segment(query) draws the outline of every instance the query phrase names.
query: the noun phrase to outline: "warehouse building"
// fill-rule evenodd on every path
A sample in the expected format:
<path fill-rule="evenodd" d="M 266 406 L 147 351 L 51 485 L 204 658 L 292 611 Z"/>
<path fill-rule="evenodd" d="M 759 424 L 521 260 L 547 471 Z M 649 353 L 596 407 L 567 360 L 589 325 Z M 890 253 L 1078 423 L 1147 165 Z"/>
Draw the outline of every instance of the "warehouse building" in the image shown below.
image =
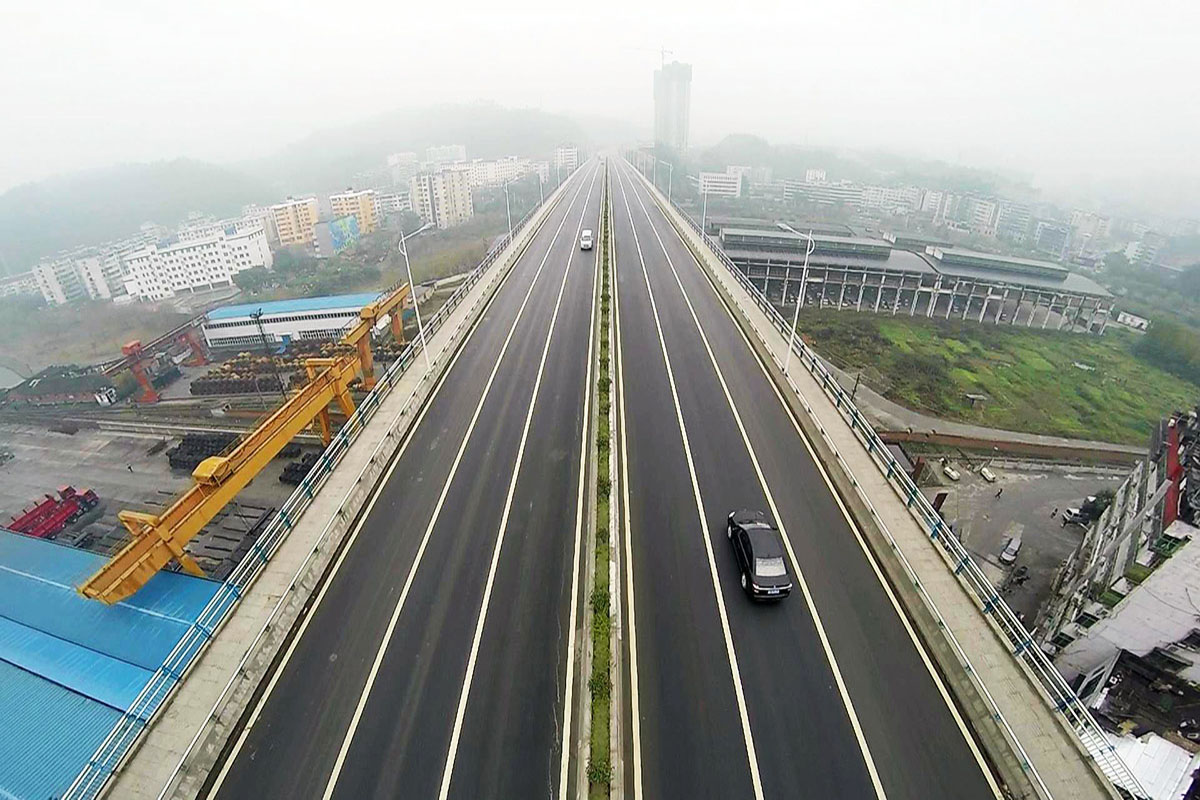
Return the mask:
<path fill-rule="evenodd" d="M 1090 279 L 1051 262 L 988 254 L 932 243 L 918 251 L 912 238 L 894 237 L 890 240 L 850 236 L 812 235 L 815 247 L 804 267 L 808 236 L 781 228 L 721 228 L 717 239 L 733 263 L 772 300 L 782 305 L 810 306 L 959 320 L 1103 333 L 1112 309 L 1112 295 Z"/>
<path fill-rule="evenodd" d="M 377 293 L 352 294 L 243 304 L 221 307 L 209 312 L 202 327 L 207 344 L 212 349 L 244 349 L 258 347 L 284 345 L 291 341 L 331 340 L 340 338 L 348 327 L 359 319 L 361 309 L 379 298 Z"/>

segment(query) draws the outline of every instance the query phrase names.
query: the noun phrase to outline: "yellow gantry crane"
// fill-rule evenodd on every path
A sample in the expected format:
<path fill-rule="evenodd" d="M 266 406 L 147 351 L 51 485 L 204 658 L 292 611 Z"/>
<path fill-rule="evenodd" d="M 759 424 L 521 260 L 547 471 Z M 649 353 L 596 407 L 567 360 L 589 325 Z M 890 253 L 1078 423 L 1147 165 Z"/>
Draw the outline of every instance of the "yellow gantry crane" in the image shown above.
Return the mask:
<path fill-rule="evenodd" d="M 349 385 L 360 375 L 366 389 L 375 387 L 373 354 L 370 348 L 371 331 L 385 315 L 391 314 L 391 329 L 397 343 L 403 343 L 402 307 L 412 294 L 406 283 L 361 310 L 359 321 L 340 341 L 353 347 L 355 352 L 330 358 L 310 358 L 305 361 L 308 382 L 226 454 L 207 458 L 193 471 L 194 485 L 160 515 L 124 510 L 117 515 L 132 535 L 132 540 L 78 589 L 83 596 L 112 605 L 134 594 L 173 559 L 188 573 L 202 577 L 203 572 L 184 546 L 210 522 L 295 436 L 315 423 L 325 444 L 331 441 L 329 406 L 335 402 L 348 417 L 354 410 Z"/>

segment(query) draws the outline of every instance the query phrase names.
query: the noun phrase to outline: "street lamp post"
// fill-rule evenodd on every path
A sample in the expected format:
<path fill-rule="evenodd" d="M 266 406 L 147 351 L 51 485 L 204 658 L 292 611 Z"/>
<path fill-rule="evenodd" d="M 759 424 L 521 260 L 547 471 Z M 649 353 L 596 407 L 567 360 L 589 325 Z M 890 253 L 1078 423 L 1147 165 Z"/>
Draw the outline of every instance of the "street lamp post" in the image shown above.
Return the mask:
<path fill-rule="evenodd" d="M 544 195 L 543 184 L 539 171 L 538 175 L 539 187 L 539 206 L 544 204 Z"/>
<path fill-rule="evenodd" d="M 425 359 L 427 373 L 431 367 L 431 363 L 416 295 L 406 243 L 407 236 L 401 228 L 401 237 L 398 248 L 404 257 L 409 286 L 418 328 L 419 339 Z M 417 235 L 426 230 L 433 223 L 427 223 L 413 233 Z M 396 313 L 402 313 L 402 309 L 397 309 Z"/>
<path fill-rule="evenodd" d="M 784 373 L 790 377 L 789 368 L 793 349 L 796 330 L 798 323 L 798 316 L 806 286 L 809 257 L 815 246 L 810 230 L 807 243 L 800 288 L 796 301 L 796 306 L 793 321 L 789 335 L 787 352 L 785 358 Z M 795 232 L 789 225 L 789 230 Z"/>
<path fill-rule="evenodd" d="M 702 198 L 703 196 L 702 212 L 701 229 L 702 235 L 707 235 L 706 230 L 707 193 L 706 188 L 702 187 Z"/>
<path fill-rule="evenodd" d="M 509 183 L 507 180 L 504 185 L 506 200 L 506 212 L 508 227 L 508 241 L 512 242 L 512 224 L 509 197 Z"/>
<path fill-rule="evenodd" d="M 668 170 L 669 168 L 668 185 L 668 200 L 669 206 L 671 203 L 672 190 L 673 180 L 673 163 L 667 162 Z"/>

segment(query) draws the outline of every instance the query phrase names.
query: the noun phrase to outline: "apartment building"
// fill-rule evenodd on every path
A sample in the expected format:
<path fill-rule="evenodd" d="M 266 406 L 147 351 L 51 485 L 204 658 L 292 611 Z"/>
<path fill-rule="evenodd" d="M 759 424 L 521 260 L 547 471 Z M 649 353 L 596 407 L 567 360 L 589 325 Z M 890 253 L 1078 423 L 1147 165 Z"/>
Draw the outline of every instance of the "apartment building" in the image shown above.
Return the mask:
<path fill-rule="evenodd" d="M 844 205 L 852 207 L 862 207 L 863 195 L 862 187 L 855 183 L 846 181 L 837 183 L 809 183 L 797 180 L 783 180 L 783 195 L 785 201 L 812 203 L 823 205 Z"/>
<path fill-rule="evenodd" d="M 1029 232 L 1032 217 L 1030 208 L 1027 204 L 1009 200 L 1000 200 L 996 225 L 996 236 L 1020 243 L 1024 241 Z"/>
<path fill-rule="evenodd" d="M 665 145 L 680 153 L 685 152 L 689 145 L 690 111 L 690 95 L 692 68 L 690 64 L 677 62 L 664 65 L 654 73 L 654 131 L 655 143 Z"/>
<path fill-rule="evenodd" d="M 808 168 L 805 173 L 805 182 L 810 184 L 815 183 L 826 183 L 827 181 L 826 171 L 824 169 L 814 168 Z"/>
<path fill-rule="evenodd" d="M 700 171 L 699 176 L 699 189 L 702 195 L 706 195 L 714 197 L 727 197 L 736 198 L 741 197 L 741 186 L 742 182 L 740 174 L 730 172 L 728 168 L 725 172 L 710 172 Z"/>
<path fill-rule="evenodd" d="M 129 294 L 143 300 L 157 301 L 185 292 L 230 285 L 235 274 L 259 266 L 271 267 L 271 254 L 263 227 L 238 232 L 235 228 L 206 238 L 184 240 L 176 237 L 150 245 L 127 256 L 126 261 L 129 273 L 124 286 Z"/>
<path fill-rule="evenodd" d="M 1126 247 L 1125 256 L 1131 263 L 1141 266 L 1151 266 L 1157 261 L 1160 250 L 1166 243 L 1166 237 L 1153 231 L 1146 231 L 1139 241 L 1132 242 Z"/>
<path fill-rule="evenodd" d="M 279 243 L 284 247 L 296 245 L 309 246 L 314 242 L 314 227 L 319 217 L 318 201 L 315 196 L 303 198 L 290 198 L 282 203 L 272 205 L 270 209 Z"/>
<path fill-rule="evenodd" d="M 241 219 L 250 222 L 258 222 L 264 229 L 267 235 L 268 244 L 273 247 L 279 247 L 278 233 L 275 228 L 274 217 L 270 207 L 256 204 L 248 204 L 242 208 Z"/>
<path fill-rule="evenodd" d="M 420 174 L 411 179 L 410 190 L 412 208 L 424 221 L 433 223 L 441 230 L 465 223 L 473 217 L 473 209 L 469 173 L 459 170 L 442 170 Z"/>
<path fill-rule="evenodd" d="M 905 213 L 915 209 L 920 205 L 921 191 L 915 186 L 899 187 L 892 187 L 872 185 L 862 187 L 862 205 L 867 208 L 874 208 L 893 213 Z"/>
<path fill-rule="evenodd" d="M 1111 218 L 1087 211 L 1077 209 L 1072 212 L 1070 226 L 1081 236 L 1086 236 L 1094 238 L 1108 238 L 1112 232 L 1112 222 Z"/>
<path fill-rule="evenodd" d="M 69 258 L 60 258 L 55 260 L 40 263 L 34 267 L 32 271 L 39 290 L 48 305 L 62 305 L 86 298 L 88 294 L 73 260 Z"/>
<path fill-rule="evenodd" d="M 433 146 L 426 149 L 425 154 L 425 160 L 429 165 L 434 167 L 445 164 L 460 161 L 465 161 L 467 158 L 467 152 L 464 145 L 453 145 Z"/>
<path fill-rule="evenodd" d="M 411 195 L 407 190 L 397 192 L 378 192 L 374 197 L 376 218 L 380 220 L 387 216 L 412 209 Z"/>
<path fill-rule="evenodd" d="M 579 164 L 579 151 L 577 147 L 571 146 L 561 146 L 556 148 L 553 161 L 555 168 L 567 173 L 571 172 L 577 168 Z"/>
<path fill-rule="evenodd" d="M 387 155 L 386 161 L 388 172 L 393 185 L 406 186 L 419 169 L 419 160 L 416 152 L 400 152 Z"/>
<path fill-rule="evenodd" d="M 0 278 L 0 297 L 6 297 L 16 295 L 35 295 L 40 294 L 38 282 L 32 270 L 17 274 Z"/>
<path fill-rule="evenodd" d="M 359 234 L 369 234 L 377 229 L 379 222 L 376 207 L 376 199 L 377 193 L 373 190 L 360 190 L 356 191 L 348 189 L 344 192 L 331 195 L 329 199 L 333 218 L 338 218 L 350 215 L 356 218 Z"/>
<path fill-rule="evenodd" d="M 1047 220 L 1038 220 L 1034 230 L 1034 246 L 1036 250 L 1050 255 L 1057 258 L 1061 258 L 1065 252 L 1070 238 L 1071 229 L 1065 225 Z"/>

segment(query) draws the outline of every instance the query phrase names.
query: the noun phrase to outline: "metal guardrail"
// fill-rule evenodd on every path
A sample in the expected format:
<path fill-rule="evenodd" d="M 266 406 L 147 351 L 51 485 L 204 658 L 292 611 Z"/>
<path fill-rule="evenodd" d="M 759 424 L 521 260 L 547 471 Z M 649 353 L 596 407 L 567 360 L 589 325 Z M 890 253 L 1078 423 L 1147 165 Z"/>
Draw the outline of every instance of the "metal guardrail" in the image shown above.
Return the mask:
<path fill-rule="evenodd" d="M 1053 708 L 1065 718 L 1099 768 L 1110 781 L 1143 798 L 1147 795 L 1088 710 L 1035 642 L 1023 625 L 935 509 L 888 450 L 886 445 L 817 355 L 806 343 L 796 336 L 793 352 L 832 400 L 874 462 L 934 542 L 940 545 L 952 564 L 954 573 L 969 587 L 984 614 L 991 619 L 1008 640 L 1012 655 L 1025 664 L 1037 679 Z M 870 500 L 849 471 L 849 467 L 826 432 L 818 423 L 822 434 L 855 485 L 855 489 L 867 507 L 979 691 L 1021 761 L 1022 767 L 1049 798 L 1049 791 L 986 687 L 979 679 L 968 658 Z M 745 290 L 778 331 L 788 338 L 790 324 L 762 293 L 678 204 L 669 203 Z M 804 403 L 799 388 L 787 374 L 788 381 Z"/>
<path fill-rule="evenodd" d="M 222 584 L 198 617 L 105 738 L 63 795 L 61 800 L 90 800 L 97 797 L 137 740 L 181 682 L 197 656 L 202 652 L 276 551 L 396 383 L 421 351 L 420 338 L 410 342 L 331 440 L 313 467 L 285 502 L 251 548 Z M 426 338 L 434 334 L 541 207 L 540 202 L 503 236 L 449 298 L 423 325 Z M 215 719 L 253 654 L 293 595 L 290 591 L 283 594 L 253 641 L 216 702 L 205 726 L 198 731 L 174 769 L 160 797 L 165 797 L 179 777 L 184 763 Z M 407 405 L 381 440 L 292 580 L 288 589 L 293 589 L 327 544 L 337 521 L 347 524 L 355 515 L 347 513 L 348 501 L 389 440 L 407 409 Z"/>

